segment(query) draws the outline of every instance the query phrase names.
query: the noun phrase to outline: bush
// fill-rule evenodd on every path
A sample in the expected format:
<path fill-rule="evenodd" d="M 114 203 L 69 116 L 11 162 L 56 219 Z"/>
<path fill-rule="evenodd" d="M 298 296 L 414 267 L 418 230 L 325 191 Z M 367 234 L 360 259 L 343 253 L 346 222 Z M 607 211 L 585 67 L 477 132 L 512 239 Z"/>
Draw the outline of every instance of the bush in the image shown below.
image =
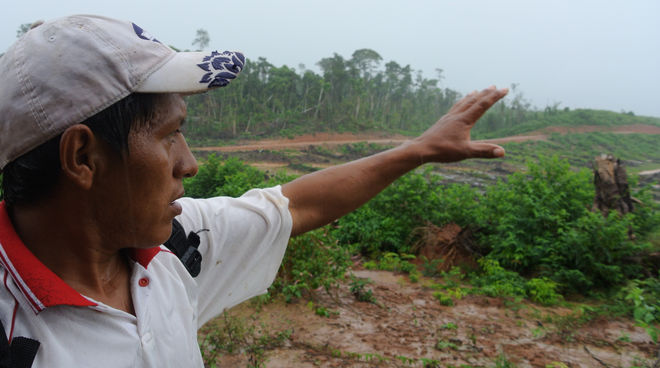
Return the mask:
<path fill-rule="evenodd" d="M 325 227 L 291 239 L 277 277 L 270 289 L 271 292 L 281 292 L 285 297 L 286 301 L 290 302 L 317 288 L 322 287 L 327 291 L 336 285 L 343 277 L 350 263 L 350 251 L 338 245 L 337 241 Z"/>
<path fill-rule="evenodd" d="M 556 282 L 563 291 L 582 292 L 596 288 L 603 289 L 619 284 L 640 271 L 640 267 L 625 261 L 641 250 L 642 246 L 636 245 L 628 239 L 628 231 L 634 226 L 634 215 L 621 216 L 615 213 L 606 218 L 590 211 L 595 193 L 591 181 L 591 172 L 587 170 L 572 171 L 567 162 L 554 157 L 542 159 L 537 163 L 529 163 L 527 174 L 517 173 L 487 189 L 482 200 L 482 210 L 475 212 L 480 231 L 477 235 L 481 243 L 491 248 L 487 258 L 495 260 L 503 267 L 525 275 L 540 275 Z M 647 224 L 639 227 L 651 227 Z"/>
<path fill-rule="evenodd" d="M 654 200 L 650 185 L 632 191 L 632 196 L 639 200 L 641 203 L 634 205 L 634 211 L 628 215 L 632 218 L 633 233 L 639 238 L 645 239 L 655 231 L 660 230 L 660 203 Z M 635 178 L 632 178 L 630 187 L 635 188 Z"/>
<path fill-rule="evenodd" d="M 430 168 L 420 173 L 410 173 L 400 178 L 362 207 L 338 220 L 336 235 L 341 244 L 356 244 L 360 252 L 367 255 L 377 255 L 383 252 L 406 253 L 410 251 L 410 233 L 417 227 L 427 221 L 433 221 L 440 215 L 439 198 L 436 193 L 438 177 L 431 172 Z"/>
<path fill-rule="evenodd" d="M 526 282 L 526 293 L 531 300 L 544 305 L 555 305 L 563 299 L 561 295 L 557 293 L 558 284 L 555 282 L 546 278 L 533 278 Z"/>
<path fill-rule="evenodd" d="M 560 237 L 553 248 L 553 253 L 545 260 L 548 267 L 542 274 L 550 276 L 563 285 L 566 290 L 573 292 L 583 292 L 585 287 L 603 289 L 614 285 L 623 283 L 625 279 L 641 273 L 641 265 L 625 261 L 642 250 L 643 245 L 638 245 L 628 240 L 628 231 L 632 225 L 630 216 L 621 216 L 613 211 L 606 219 L 599 213 L 588 212 L 582 217 L 573 222 L 571 227 Z M 559 272 L 552 272 L 552 267 L 556 268 Z"/>
<path fill-rule="evenodd" d="M 454 304 L 453 298 L 445 293 L 441 291 L 437 291 L 432 294 L 435 299 L 442 305 L 447 306 L 453 306 Z"/>
<path fill-rule="evenodd" d="M 527 295 L 526 290 L 526 284 L 524 278 L 514 271 L 506 270 L 499 264 L 497 260 L 485 258 L 478 259 L 478 262 L 481 267 L 481 274 L 472 277 L 472 282 L 476 289 L 472 291 L 494 297 L 524 297 Z"/>
<path fill-rule="evenodd" d="M 630 229 L 641 240 L 659 230 L 660 212 L 647 187 L 632 193 L 644 203 L 635 207 L 635 212 L 622 216 L 614 212 L 607 217 L 590 211 L 594 195 L 591 170 L 572 170 L 567 161 L 552 157 L 529 163 L 527 171 L 514 174 L 481 192 L 467 185 L 439 186 L 439 176 L 432 173 L 432 167 L 405 175 L 361 208 L 337 221 L 332 229 L 326 228 L 291 240 L 280 275 L 273 288 L 291 300 L 319 287 L 329 288 L 341 278 L 348 266 L 348 255 L 355 250 L 374 256 L 385 255 L 372 265 L 376 268 L 410 273 L 412 281 L 419 279 L 417 268 L 405 259 L 413 243 L 413 230 L 425 223 L 443 224 L 453 221 L 464 227 L 469 225 L 476 235 L 480 252 L 487 255 L 481 262 L 482 274 L 473 277 L 475 290 L 491 296 L 529 297 L 538 303 L 553 304 L 560 300 L 559 292 L 595 293 L 623 284 L 643 271 L 638 263 L 629 261 L 651 247 L 643 242 L 634 242 L 629 239 Z M 223 162 L 212 154 L 200 167 L 198 176 L 185 181 L 187 193 L 195 198 L 219 195 L 237 196 L 251 188 L 269 186 L 293 179 L 282 172 L 271 178 L 234 158 Z M 522 276 L 534 277 L 527 282 Z M 424 272 L 429 273 L 428 260 Z"/>
<path fill-rule="evenodd" d="M 552 252 L 553 247 L 564 232 L 569 230 L 573 222 L 586 214 L 594 196 L 593 188 L 590 182 L 590 173 L 586 170 L 572 172 L 567 162 L 560 161 L 555 157 L 550 159 L 543 159 L 538 163 L 529 162 L 527 174 L 515 173 L 508 177 L 508 182 L 501 181 L 487 190 L 483 197 L 479 221 L 481 242 L 492 247 L 489 257 L 497 260 L 503 267 L 523 273 L 530 273 L 536 270 Z"/>
<path fill-rule="evenodd" d="M 223 162 L 221 159 L 214 154 L 210 154 L 205 163 L 200 164 L 197 175 L 193 177 L 184 180 L 184 186 L 186 191 L 186 195 L 196 198 L 206 198 L 216 196 L 227 196 L 238 197 L 250 189 L 260 187 L 266 187 L 269 183 L 266 176 L 262 171 L 250 166 L 235 158 L 229 158 Z"/>
<path fill-rule="evenodd" d="M 357 277 L 351 273 L 350 278 L 351 278 L 350 285 L 350 291 L 358 301 L 371 303 L 376 304 L 376 300 L 372 290 L 366 287 L 367 285 L 372 283 L 371 279 L 366 279 Z"/>

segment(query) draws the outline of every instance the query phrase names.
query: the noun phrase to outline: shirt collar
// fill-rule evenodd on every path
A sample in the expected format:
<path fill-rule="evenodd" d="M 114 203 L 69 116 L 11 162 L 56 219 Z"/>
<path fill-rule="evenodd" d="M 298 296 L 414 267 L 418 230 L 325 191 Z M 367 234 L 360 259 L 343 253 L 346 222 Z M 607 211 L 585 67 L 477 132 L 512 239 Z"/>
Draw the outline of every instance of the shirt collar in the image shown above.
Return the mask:
<path fill-rule="evenodd" d="M 67 284 L 35 257 L 18 236 L 8 215 L 5 202 L 0 203 L 0 263 L 9 273 L 21 292 L 29 302 L 34 312 L 38 313 L 48 307 L 60 305 L 81 306 L 97 306 L 95 302 L 83 296 Z M 128 253 L 131 258 L 145 268 L 160 250 L 159 246 L 147 249 L 133 249 Z"/>

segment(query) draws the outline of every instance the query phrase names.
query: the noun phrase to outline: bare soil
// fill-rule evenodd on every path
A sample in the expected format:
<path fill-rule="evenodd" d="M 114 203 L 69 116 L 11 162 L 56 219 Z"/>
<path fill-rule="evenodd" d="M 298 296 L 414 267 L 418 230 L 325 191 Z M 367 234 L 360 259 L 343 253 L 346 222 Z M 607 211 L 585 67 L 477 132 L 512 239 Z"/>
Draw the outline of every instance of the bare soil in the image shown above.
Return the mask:
<path fill-rule="evenodd" d="M 229 315 L 242 317 L 259 327 L 260 332 L 272 335 L 277 332 L 289 329 L 293 334 L 280 346 L 267 349 L 265 353 L 265 367 L 424 367 L 495 367 L 497 360 L 509 362 L 520 368 L 531 367 L 650 367 L 654 364 L 658 346 L 653 343 L 643 329 L 637 327 L 630 320 L 604 318 L 581 325 L 575 308 L 561 307 L 545 307 L 526 302 L 472 295 L 456 298 L 453 306 L 443 306 L 433 297 L 432 280 L 424 279 L 412 284 L 407 276 L 385 271 L 364 270 L 358 265 L 351 271 L 355 276 L 371 280 L 370 288 L 376 300 L 376 304 L 357 301 L 345 284 L 331 293 L 316 291 L 313 306 L 327 308 L 328 317 L 317 315 L 311 305 L 304 301 L 290 304 L 278 300 L 259 307 L 254 303 L 247 302 L 229 311 Z M 221 356 L 217 362 L 220 367 L 248 367 L 250 354 L 238 352 Z M 222 329 L 222 317 L 215 322 Z M 212 328 L 214 322 L 210 322 L 205 331 Z"/>

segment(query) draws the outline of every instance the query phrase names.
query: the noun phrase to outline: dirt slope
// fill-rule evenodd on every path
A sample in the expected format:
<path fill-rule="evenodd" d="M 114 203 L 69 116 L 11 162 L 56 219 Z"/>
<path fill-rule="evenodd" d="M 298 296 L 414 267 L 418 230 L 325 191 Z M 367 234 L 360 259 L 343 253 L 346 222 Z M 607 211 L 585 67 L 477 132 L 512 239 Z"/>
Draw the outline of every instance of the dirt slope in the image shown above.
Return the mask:
<path fill-rule="evenodd" d="M 357 270 L 352 271 L 356 276 L 373 280 L 371 285 L 377 304 L 356 301 L 346 285 L 331 295 L 318 291 L 315 305 L 327 308 L 330 317 L 318 316 L 305 302 L 290 304 L 278 302 L 268 304 L 258 313 L 249 302 L 229 312 L 238 316 L 258 316 L 258 320 L 253 323 L 271 334 L 287 329 L 294 331 L 282 346 L 267 350 L 265 367 L 423 367 L 426 361 L 428 367 L 494 367 L 498 357 L 514 364 L 519 368 L 540 367 L 561 363 L 568 367 L 615 367 L 652 366 L 657 347 L 643 330 L 627 320 L 603 319 L 581 326 L 571 309 L 562 307 L 548 308 L 526 302 L 518 302 L 480 296 L 467 296 L 455 300 L 455 306 L 442 306 L 433 296 L 429 280 L 412 283 L 404 276 L 385 271 Z M 220 367 L 244 367 L 248 365 L 249 354 L 244 353 L 222 356 L 218 362 Z"/>

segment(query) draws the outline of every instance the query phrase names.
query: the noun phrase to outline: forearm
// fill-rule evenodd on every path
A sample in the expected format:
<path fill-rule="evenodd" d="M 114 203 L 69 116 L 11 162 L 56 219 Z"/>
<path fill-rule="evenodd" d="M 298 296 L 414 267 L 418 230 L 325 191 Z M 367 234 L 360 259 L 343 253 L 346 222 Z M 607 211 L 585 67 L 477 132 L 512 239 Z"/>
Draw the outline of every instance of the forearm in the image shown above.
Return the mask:
<path fill-rule="evenodd" d="M 449 112 L 420 136 L 396 148 L 359 160 L 306 175 L 283 186 L 283 194 L 291 201 L 289 206 L 293 219 L 292 235 L 296 235 L 324 225 L 346 214 L 362 205 L 402 175 L 426 162 L 454 162 L 469 158 L 495 158 L 504 156 L 504 150 L 499 146 L 487 143 L 471 142 L 470 137 L 470 130 L 479 118 L 498 100 L 506 95 L 507 89 L 499 90 L 492 87 L 478 92 L 473 92 L 456 103 Z"/>
<path fill-rule="evenodd" d="M 421 164 L 422 160 L 412 140 L 395 148 L 361 159 L 315 172 L 301 177 L 284 185 L 282 189 L 283 193 L 290 201 L 289 207 L 293 217 L 292 237 L 324 225 L 356 209 L 373 197 L 398 178 Z"/>

